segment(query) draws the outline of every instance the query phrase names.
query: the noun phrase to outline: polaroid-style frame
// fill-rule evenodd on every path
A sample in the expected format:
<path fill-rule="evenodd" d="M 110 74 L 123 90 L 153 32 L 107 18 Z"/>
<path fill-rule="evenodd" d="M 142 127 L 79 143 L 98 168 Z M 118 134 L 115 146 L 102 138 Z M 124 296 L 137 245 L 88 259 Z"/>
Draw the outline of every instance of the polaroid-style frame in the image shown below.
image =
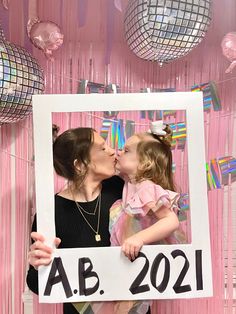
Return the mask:
<path fill-rule="evenodd" d="M 54 188 L 52 142 L 52 113 L 57 112 L 119 111 L 146 110 L 186 110 L 189 187 L 189 195 L 191 211 L 191 222 L 192 240 L 191 244 L 171 245 L 156 245 L 144 246 L 139 257 L 133 263 L 124 257 L 119 247 L 56 249 L 53 255 L 52 263 L 46 267 L 39 267 L 39 300 L 46 303 L 121 300 L 164 299 L 195 298 L 212 296 L 212 276 L 209 229 L 206 174 L 205 163 L 203 104 L 202 93 L 182 92 L 173 92 L 169 93 L 157 93 L 111 94 L 37 95 L 33 96 L 33 113 L 35 156 L 37 226 L 37 231 L 45 236 L 47 244 L 52 246 L 55 235 L 54 208 Z"/>

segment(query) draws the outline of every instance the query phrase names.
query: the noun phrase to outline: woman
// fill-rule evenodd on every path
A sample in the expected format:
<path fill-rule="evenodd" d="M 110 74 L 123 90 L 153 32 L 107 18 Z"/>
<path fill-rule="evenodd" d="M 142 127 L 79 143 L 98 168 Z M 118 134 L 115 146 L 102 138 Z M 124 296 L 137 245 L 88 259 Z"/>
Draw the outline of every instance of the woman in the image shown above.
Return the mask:
<path fill-rule="evenodd" d="M 109 209 L 115 201 L 121 198 L 122 194 L 123 182 L 119 177 L 115 176 L 115 162 L 116 162 L 114 150 L 107 145 L 102 137 L 91 128 L 77 128 L 68 130 L 57 137 L 53 145 L 54 167 L 57 174 L 68 180 L 68 187 L 55 196 L 55 222 L 57 239 L 55 241 L 59 248 L 88 247 L 101 247 L 110 245 L 109 222 Z M 38 280 L 37 267 L 41 265 L 48 265 L 51 260 L 52 249 L 43 244 L 44 239 L 43 236 L 34 231 L 36 230 L 36 220 L 35 218 L 32 229 L 32 237 L 35 242 L 31 246 L 29 254 L 29 261 L 31 265 L 27 275 L 27 283 L 29 287 L 33 292 L 38 293 Z M 78 314 L 78 312 L 72 304 L 66 303 L 64 306 L 64 314 Z"/>

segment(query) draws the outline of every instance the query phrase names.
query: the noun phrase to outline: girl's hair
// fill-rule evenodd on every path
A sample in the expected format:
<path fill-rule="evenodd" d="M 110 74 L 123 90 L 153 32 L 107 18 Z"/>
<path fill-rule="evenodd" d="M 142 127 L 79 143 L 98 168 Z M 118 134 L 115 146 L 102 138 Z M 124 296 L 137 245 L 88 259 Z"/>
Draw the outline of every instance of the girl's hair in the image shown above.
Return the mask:
<path fill-rule="evenodd" d="M 175 191 L 175 186 L 173 178 L 172 167 L 172 154 L 171 150 L 172 132 L 171 128 L 167 124 L 165 130 L 166 134 L 167 135 L 161 136 L 150 133 L 148 133 L 137 135 L 141 140 L 137 146 L 137 152 L 139 159 L 139 165 L 137 170 L 136 179 L 137 183 L 143 180 L 150 180 L 159 185 L 164 189 Z"/>
<path fill-rule="evenodd" d="M 54 168 L 57 174 L 65 178 L 71 182 L 78 188 L 85 178 L 87 173 L 89 162 L 90 164 L 90 152 L 93 142 L 93 134 L 94 130 L 91 128 L 83 128 L 81 127 L 67 130 L 57 137 L 54 142 L 53 147 L 53 158 Z M 80 166 L 77 169 L 76 166 Z"/>

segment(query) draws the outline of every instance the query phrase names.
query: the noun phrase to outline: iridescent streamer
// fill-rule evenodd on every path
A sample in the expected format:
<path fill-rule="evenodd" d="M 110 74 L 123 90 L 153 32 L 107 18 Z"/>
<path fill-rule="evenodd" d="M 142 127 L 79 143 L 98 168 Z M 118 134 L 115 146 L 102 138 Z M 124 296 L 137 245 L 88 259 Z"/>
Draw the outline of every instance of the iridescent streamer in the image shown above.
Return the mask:
<path fill-rule="evenodd" d="M 78 85 L 78 89 L 77 93 L 80 94 L 85 94 L 87 90 L 87 88 L 88 80 L 81 80 Z"/>
<path fill-rule="evenodd" d="M 116 144 L 117 128 L 118 122 L 117 120 L 113 120 L 111 130 L 111 146 L 114 150 L 116 148 Z"/>
<path fill-rule="evenodd" d="M 87 80 L 80 80 L 79 82 L 78 89 L 77 93 L 79 94 L 100 93 L 104 93 L 105 88 L 104 84 L 99 83 L 91 82 Z"/>
<path fill-rule="evenodd" d="M 219 96 L 217 87 L 215 82 L 211 81 L 209 84 L 211 94 L 212 98 L 212 102 L 214 110 L 214 111 L 218 111 L 222 109 L 220 98 Z"/>
<path fill-rule="evenodd" d="M 177 144 L 177 148 L 182 149 L 184 148 L 186 141 L 187 137 L 186 132 L 186 126 L 185 122 L 180 122 L 176 124 L 171 124 L 169 125 L 171 128 L 173 132 L 172 139 L 172 148 L 176 147 Z"/>
<path fill-rule="evenodd" d="M 123 149 L 125 142 L 125 137 L 124 133 L 123 120 L 121 119 L 118 120 L 117 134 L 116 139 L 117 137 L 116 145 L 116 149 L 117 147 L 119 151 L 120 150 Z"/>
<path fill-rule="evenodd" d="M 189 210 L 189 197 L 188 193 L 182 193 L 180 196 L 180 198 L 178 202 L 179 208 L 182 212 L 183 211 Z"/>
<path fill-rule="evenodd" d="M 111 120 L 104 119 L 102 123 L 101 129 L 100 131 L 100 135 L 105 139 L 103 140 L 107 140 L 111 124 L 112 124 Z"/>
<path fill-rule="evenodd" d="M 217 189 L 221 188 L 220 180 L 220 176 L 219 167 L 216 159 L 212 159 L 210 162 L 210 166 L 212 177 L 214 188 L 218 188 Z"/>
<path fill-rule="evenodd" d="M 125 129 L 126 139 L 127 139 L 132 136 L 135 132 L 135 121 L 131 120 L 126 120 Z"/>
<path fill-rule="evenodd" d="M 234 182 L 236 179 L 236 160 L 234 157 L 230 156 L 226 156 L 218 159 L 218 164 L 220 169 L 221 175 L 221 183 L 224 185 L 228 185 L 229 181 L 229 177 L 231 174 L 231 182 Z"/>
<path fill-rule="evenodd" d="M 208 189 L 212 190 L 216 185 L 214 181 L 214 179 L 211 173 L 211 171 L 208 163 L 206 163 L 206 167 L 207 181 Z"/>
<path fill-rule="evenodd" d="M 194 92 L 198 91 L 202 91 L 203 93 L 203 101 L 204 111 L 209 111 L 213 105 L 213 107 L 214 111 L 218 111 L 221 110 L 221 104 L 216 84 L 212 81 L 208 82 L 210 83 L 205 83 L 198 85 L 193 86 L 190 90 Z"/>

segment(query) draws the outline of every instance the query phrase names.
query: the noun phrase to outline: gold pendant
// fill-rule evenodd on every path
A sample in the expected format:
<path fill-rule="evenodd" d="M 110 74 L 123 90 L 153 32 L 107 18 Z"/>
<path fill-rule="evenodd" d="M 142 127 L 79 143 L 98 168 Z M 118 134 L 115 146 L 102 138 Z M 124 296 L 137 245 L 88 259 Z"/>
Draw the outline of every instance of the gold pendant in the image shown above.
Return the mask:
<path fill-rule="evenodd" d="M 100 234 L 96 234 L 95 236 L 95 240 L 98 242 L 101 241 L 101 237 Z"/>

